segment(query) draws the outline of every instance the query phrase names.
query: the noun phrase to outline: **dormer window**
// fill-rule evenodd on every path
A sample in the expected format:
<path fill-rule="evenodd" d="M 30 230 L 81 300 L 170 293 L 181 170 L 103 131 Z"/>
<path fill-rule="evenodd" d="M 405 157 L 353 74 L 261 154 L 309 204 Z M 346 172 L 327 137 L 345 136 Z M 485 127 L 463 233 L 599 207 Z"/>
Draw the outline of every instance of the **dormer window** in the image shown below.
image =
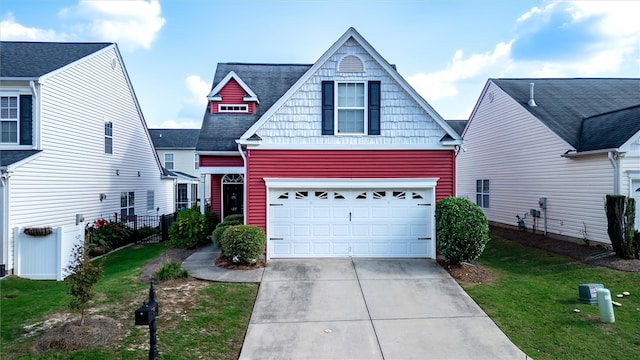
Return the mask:
<path fill-rule="evenodd" d="M 218 104 L 218 112 L 221 113 L 248 113 L 249 109 L 247 104 Z"/>

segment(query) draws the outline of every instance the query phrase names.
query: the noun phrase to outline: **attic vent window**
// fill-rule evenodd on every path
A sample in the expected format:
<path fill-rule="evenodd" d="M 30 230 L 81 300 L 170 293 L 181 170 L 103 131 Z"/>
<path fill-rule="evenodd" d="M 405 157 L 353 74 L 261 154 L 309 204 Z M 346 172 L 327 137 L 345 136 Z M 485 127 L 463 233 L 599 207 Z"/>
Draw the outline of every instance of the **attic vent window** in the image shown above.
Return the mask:
<path fill-rule="evenodd" d="M 237 113 L 247 113 L 248 111 L 248 105 L 246 104 L 219 104 L 218 107 L 218 112 Z"/>
<path fill-rule="evenodd" d="M 340 62 L 338 68 L 338 72 L 349 72 L 353 73 L 364 72 L 364 64 L 361 59 L 354 55 L 346 55 Z"/>

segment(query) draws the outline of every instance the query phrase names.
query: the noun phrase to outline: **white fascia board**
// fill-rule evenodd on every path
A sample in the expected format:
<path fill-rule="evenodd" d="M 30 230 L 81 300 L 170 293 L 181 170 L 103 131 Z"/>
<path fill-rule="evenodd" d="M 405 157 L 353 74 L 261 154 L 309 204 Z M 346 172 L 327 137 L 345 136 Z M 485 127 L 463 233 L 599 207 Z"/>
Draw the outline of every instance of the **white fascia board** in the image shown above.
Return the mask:
<path fill-rule="evenodd" d="M 328 179 L 324 178 L 264 178 L 267 189 L 287 189 L 304 188 L 309 189 L 313 188 L 324 189 L 399 189 L 424 189 L 435 188 L 439 178 L 332 178 Z"/>
<path fill-rule="evenodd" d="M 332 55 L 351 38 L 352 38 L 362 46 L 408 94 L 446 131 L 453 139 L 457 140 L 462 139 L 445 121 L 415 90 L 355 29 L 351 27 L 328 49 L 288 91 L 269 109 L 265 113 L 261 118 L 242 135 L 240 139 L 244 140 L 252 136 L 303 84 L 307 82 L 310 78 Z"/>
<path fill-rule="evenodd" d="M 263 145 L 257 144 L 253 147 L 250 143 L 248 147 L 250 149 L 273 150 L 428 150 L 451 151 L 455 150 L 455 143 L 447 147 L 439 143 L 437 144 L 427 144 L 423 145 L 409 144 L 405 145 L 399 144 L 372 144 L 368 145 L 330 144 L 312 144 L 308 145 L 304 144 L 269 144 Z"/>
<path fill-rule="evenodd" d="M 492 79 L 488 79 L 479 97 L 476 102 L 467 122 L 467 123 L 461 135 L 463 139 L 465 134 L 466 135 L 467 130 L 475 116 L 476 113 L 483 99 L 487 92 L 489 87 L 492 82 Z"/>
<path fill-rule="evenodd" d="M 39 77 L 0 77 L 0 81 L 23 81 L 27 82 L 32 81 L 36 81 L 40 79 Z"/>
<path fill-rule="evenodd" d="M 210 101 L 220 101 L 223 99 L 219 96 L 216 96 L 228 82 L 232 79 L 236 80 L 238 83 L 248 95 L 243 98 L 244 101 L 254 101 L 259 104 L 259 100 L 257 96 L 251 89 L 234 71 L 230 71 L 211 91 L 207 97 Z"/>
<path fill-rule="evenodd" d="M 196 151 L 196 154 L 206 156 L 240 156 L 240 154 L 236 151 Z"/>
<path fill-rule="evenodd" d="M 227 174 L 244 174 L 244 167 L 201 167 L 199 168 L 201 176 L 203 174 L 220 174 L 218 175 Z"/>

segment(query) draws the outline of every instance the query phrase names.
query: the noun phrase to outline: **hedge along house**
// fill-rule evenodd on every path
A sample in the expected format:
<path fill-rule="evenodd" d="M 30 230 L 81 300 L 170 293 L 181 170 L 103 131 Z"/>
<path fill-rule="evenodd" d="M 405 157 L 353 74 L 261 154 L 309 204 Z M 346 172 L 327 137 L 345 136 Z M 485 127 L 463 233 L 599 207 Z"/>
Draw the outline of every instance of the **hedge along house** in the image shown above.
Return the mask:
<path fill-rule="evenodd" d="M 435 257 L 434 209 L 436 200 L 455 195 L 455 150 L 462 142 L 458 134 L 355 29 L 350 28 L 312 65 L 222 63 L 217 66 L 197 148 L 201 173 L 211 176 L 211 202 L 213 210 L 224 216 L 244 212 L 246 224 L 261 226 L 267 233 L 267 258 L 332 257 Z"/>
<path fill-rule="evenodd" d="M 140 215 L 173 213 L 173 179 L 165 176 L 148 133 L 145 121 L 117 45 L 109 43 L 0 42 L 0 189 L 0 262 L 8 271 L 39 257 L 51 262 L 57 247 L 38 250 L 30 254 L 18 251 L 24 227 L 51 227 L 84 226 L 83 218 L 89 221 L 102 217 Z M 22 243 L 34 247 L 43 240 L 31 238 Z"/>
<path fill-rule="evenodd" d="M 634 198 L 640 203 L 640 79 L 617 79 L 613 78 L 543 79 L 488 79 L 463 133 L 466 151 L 458 154 L 458 195 L 472 199 L 481 205 L 490 222 L 517 227 L 517 216 L 523 217 L 526 213 L 525 225 L 531 231 L 535 220 L 537 232 L 545 232 L 545 218 L 547 235 L 580 242 L 584 239 L 609 244 L 604 203 L 606 194 L 619 194 Z M 636 227 L 640 227 L 640 211 L 636 211 Z M 541 209 L 539 202 L 543 198 L 547 209 Z M 532 217 L 532 211 L 541 213 L 539 217 Z"/>

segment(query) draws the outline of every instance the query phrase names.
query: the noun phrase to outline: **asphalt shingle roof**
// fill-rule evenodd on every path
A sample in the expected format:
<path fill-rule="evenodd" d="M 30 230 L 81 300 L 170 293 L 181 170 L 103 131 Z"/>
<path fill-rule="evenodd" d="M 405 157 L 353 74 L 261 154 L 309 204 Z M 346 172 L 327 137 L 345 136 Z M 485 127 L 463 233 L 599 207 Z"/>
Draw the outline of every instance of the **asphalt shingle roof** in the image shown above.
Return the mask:
<path fill-rule="evenodd" d="M 234 151 L 238 149 L 235 141 L 259 119 L 277 100 L 281 98 L 284 94 L 312 65 L 300 64 L 257 64 L 235 63 L 219 63 L 213 80 L 212 89 L 231 71 L 235 72 L 259 98 L 259 102 L 256 106 L 256 114 L 210 114 L 208 106 L 205 112 L 197 146 L 197 151 Z"/>
<path fill-rule="evenodd" d="M 148 129 L 155 148 L 158 149 L 195 149 L 197 144 L 200 131 L 200 129 Z"/>
<path fill-rule="evenodd" d="M 489 79 L 559 136 L 579 151 L 602 149 L 611 142 L 620 143 L 621 139 L 625 139 L 622 144 L 635 133 L 628 130 L 633 127 L 637 128 L 640 118 L 631 116 L 616 116 L 612 115 L 585 121 L 586 125 L 583 129 L 583 119 L 632 107 L 640 104 L 640 79 L 604 78 L 576 78 L 572 79 Z M 534 97 L 537 107 L 527 105 L 530 95 L 530 84 L 534 82 Z M 603 132 L 602 127 L 606 125 L 609 134 L 597 134 Z"/>
<path fill-rule="evenodd" d="M 3 168 L 12 164 L 18 162 L 27 158 L 41 151 L 39 150 L 0 150 L 0 168 Z"/>
<path fill-rule="evenodd" d="M 640 105 L 587 118 L 583 120 L 580 143 L 576 150 L 579 152 L 603 149 L 611 149 L 618 148 L 624 144 L 632 136 L 640 131 Z"/>
<path fill-rule="evenodd" d="M 74 43 L 52 42 L 24 42 L 2 41 L 0 44 L 0 77 L 5 77 L 18 78 L 22 77 L 31 78 L 36 78 L 63 67 L 95 52 L 113 44 L 111 43 Z"/>

